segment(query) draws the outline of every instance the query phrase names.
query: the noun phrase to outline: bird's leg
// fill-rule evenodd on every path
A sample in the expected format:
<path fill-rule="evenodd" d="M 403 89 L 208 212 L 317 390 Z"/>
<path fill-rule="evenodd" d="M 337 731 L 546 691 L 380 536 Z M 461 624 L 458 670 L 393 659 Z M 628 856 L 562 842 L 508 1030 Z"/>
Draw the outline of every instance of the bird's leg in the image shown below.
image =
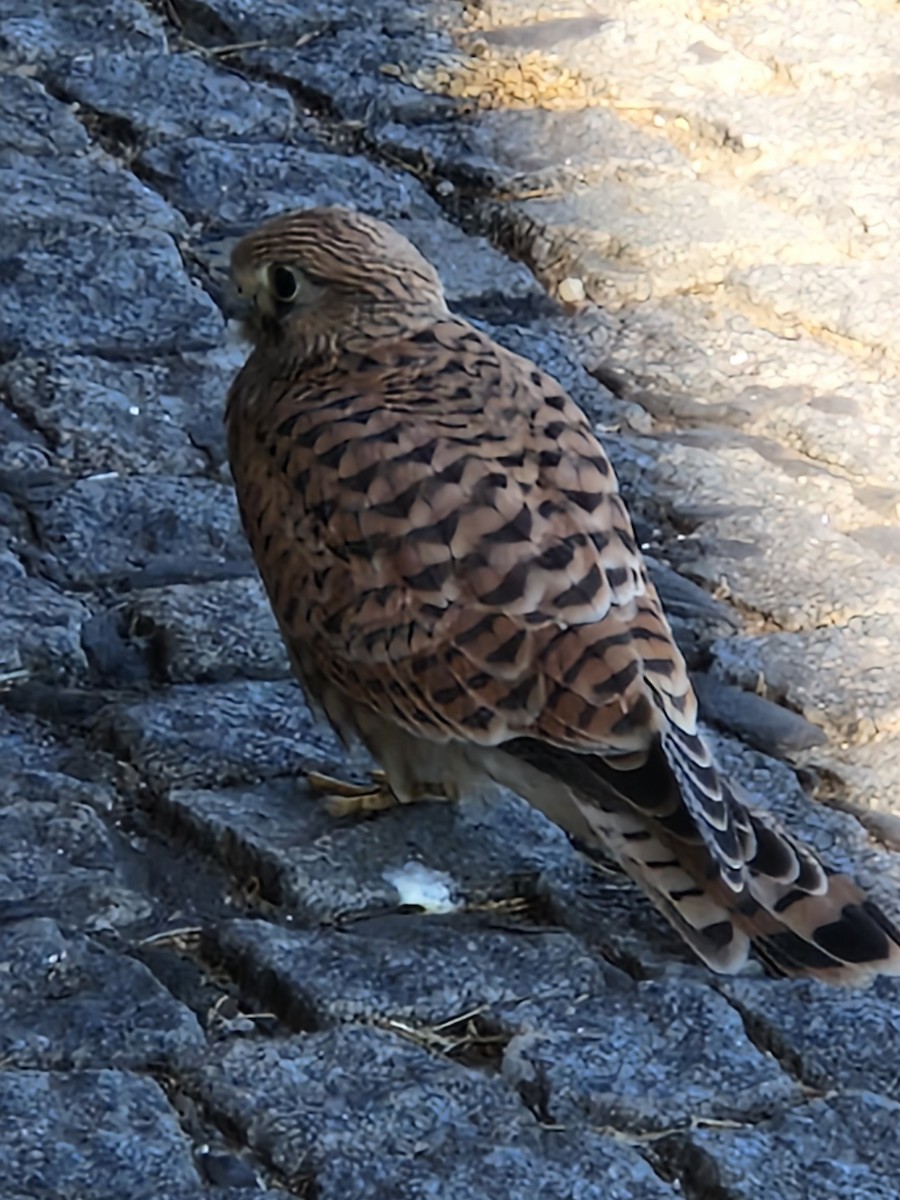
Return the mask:
<path fill-rule="evenodd" d="M 358 816 L 383 811 L 398 805 L 414 803 L 427 799 L 449 799 L 447 791 L 442 784 L 418 784 L 412 794 L 400 796 L 393 790 L 385 772 L 377 768 L 370 771 L 370 784 L 355 784 L 327 775 L 312 771 L 307 773 L 307 780 L 312 791 L 322 794 L 326 809 L 331 816 L 338 818 Z"/>

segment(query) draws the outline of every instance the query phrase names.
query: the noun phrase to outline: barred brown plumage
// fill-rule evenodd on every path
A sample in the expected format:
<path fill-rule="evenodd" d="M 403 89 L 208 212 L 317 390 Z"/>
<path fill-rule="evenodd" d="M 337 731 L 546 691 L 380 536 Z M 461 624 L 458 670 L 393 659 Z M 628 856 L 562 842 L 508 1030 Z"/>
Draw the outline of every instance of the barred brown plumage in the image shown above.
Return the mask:
<path fill-rule="evenodd" d="M 436 272 L 409 242 L 386 224 L 342 208 L 321 208 L 278 216 L 241 241 L 233 256 L 234 278 L 254 308 L 250 324 L 256 347 L 232 386 L 227 405 L 230 457 L 244 525 L 296 672 L 307 693 L 345 738 L 360 737 L 383 765 L 395 800 L 405 803 L 436 788 L 454 796 L 489 780 L 510 787 L 581 841 L 610 851 L 702 958 L 717 971 L 736 971 L 745 960 L 751 940 L 774 969 L 845 983 L 900 970 L 900 935 L 850 878 L 830 872 L 768 814 L 750 810 L 718 769 L 697 726 L 697 707 L 688 674 L 640 555 L 612 468 L 585 415 L 551 377 L 449 312 Z"/>

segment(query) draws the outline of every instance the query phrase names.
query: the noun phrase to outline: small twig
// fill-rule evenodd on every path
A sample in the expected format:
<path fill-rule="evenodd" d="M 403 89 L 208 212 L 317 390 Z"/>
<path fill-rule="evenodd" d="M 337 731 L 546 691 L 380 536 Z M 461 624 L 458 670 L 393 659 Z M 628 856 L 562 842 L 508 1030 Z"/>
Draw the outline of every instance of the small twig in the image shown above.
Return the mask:
<path fill-rule="evenodd" d="M 266 38 L 211 47 L 202 47 L 202 52 L 211 57 L 224 57 L 245 51 L 263 49 L 275 49 L 279 48 Z M 321 36 L 320 31 L 308 31 L 297 38 L 288 48 L 299 49 Z"/>
<path fill-rule="evenodd" d="M 463 1022 L 467 1022 L 489 1010 L 490 1006 L 487 1004 L 483 1004 L 461 1015 L 451 1018 L 431 1027 L 436 1033 Z"/>
<path fill-rule="evenodd" d="M 140 940 L 138 944 L 142 946 L 156 946 L 172 944 L 176 945 L 180 944 L 187 945 L 198 942 L 203 933 L 202 927 L 182 927 L 150 935 Z"/>
<path fill-rule="evenodd" d="M 6 689 L 13 684 L 30 678 L 30 672 L 24 668 L 0 673 L 0 690 Z"/>
<path fill-rule="evenodd" d="M 267 40 L 256 40 L 229 44 L 213 47 L 203 47 L 204 53 L 212 57 L 221 57 L 248 50 L 271 48 L 271 43 Z"/>

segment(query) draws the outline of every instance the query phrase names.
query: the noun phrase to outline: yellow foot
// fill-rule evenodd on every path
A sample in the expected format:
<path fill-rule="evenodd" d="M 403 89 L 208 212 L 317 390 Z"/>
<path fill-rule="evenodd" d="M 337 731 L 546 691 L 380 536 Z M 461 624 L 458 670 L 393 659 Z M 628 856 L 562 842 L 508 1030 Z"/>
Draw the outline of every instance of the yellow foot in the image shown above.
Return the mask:
<path fill-rule="evenodd" d="M 417 803 L 426 799 L 441 800 L 453 800 L 457 797 L 441 784 L 417 784 L 413 793 L 400 797 L 393 791 L 383 770 L 375 769 L 370 773 L 371 783 L 367 785 L 358 785 L 316 772 L 307 772 L 307 779 L 311 790 L 322 794 L 327 811 L 334 817 L 352 817 L 386 810 L 400 804 Z"/>
<path fill-rule="evenodd" d="M 398 800 L 388 783 L 385 773 L 379 769 L 371 772 L 371 783 L 367 785 L 358 785 L 316 772 L 307 772 L 307 779 L 311 789 L 322 794 L 325 806 L 330 815 L 337 818 L 359 816 L 368 813 L 383 811 L 398 804 Z"/>

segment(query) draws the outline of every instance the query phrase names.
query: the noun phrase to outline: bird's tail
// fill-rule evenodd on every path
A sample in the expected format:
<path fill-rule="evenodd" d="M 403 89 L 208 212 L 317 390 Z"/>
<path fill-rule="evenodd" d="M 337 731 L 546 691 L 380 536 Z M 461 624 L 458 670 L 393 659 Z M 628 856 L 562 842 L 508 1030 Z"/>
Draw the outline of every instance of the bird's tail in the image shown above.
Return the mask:
<path fill-rule="evenodd" d="M 720 774 L 705 743 L 697 735 L 687 736 L 674 729 L 662 738 L 661 747 L 683 807 L 688 813 L 704 812 L 708 778 L 721 799 L 721 810 L 728 813 L 738 851 L 737 860 L 726 864 L 709 887 L 711 859 L 701 877 L 706 879 L 709 891 L 744 939 L 749 939 L 758 955 L 777 973 L 789 976 L 810 976 L 836 984 L 860 984 L 879 974 L 900 974 L 900 931 L 851 878 L 824 865 L 812 850 L 782 827 L 771 814 L 748 808 L 735 793 L 734 787 Z"/>
<path fill-rule="evenodd" d="M 703 961 L 720 973 L 734 973 L 744 965 L 751 945 L 772 971 L 785 976 L 810 976 L 834 984 L 862 984 L 878 974 L 900 975 L 900 931 L 852 879 L 823 865 L 812 851 L 789 833 L 769 814 L 748 808 L 718 771 L 704 742 L 698 736 L 666 733 L 640 764 L 617 763 L 560 749 L 548 759 L 545 745 L 537 767 L 565 782 L 600 846 L 610 851 Z"/>

